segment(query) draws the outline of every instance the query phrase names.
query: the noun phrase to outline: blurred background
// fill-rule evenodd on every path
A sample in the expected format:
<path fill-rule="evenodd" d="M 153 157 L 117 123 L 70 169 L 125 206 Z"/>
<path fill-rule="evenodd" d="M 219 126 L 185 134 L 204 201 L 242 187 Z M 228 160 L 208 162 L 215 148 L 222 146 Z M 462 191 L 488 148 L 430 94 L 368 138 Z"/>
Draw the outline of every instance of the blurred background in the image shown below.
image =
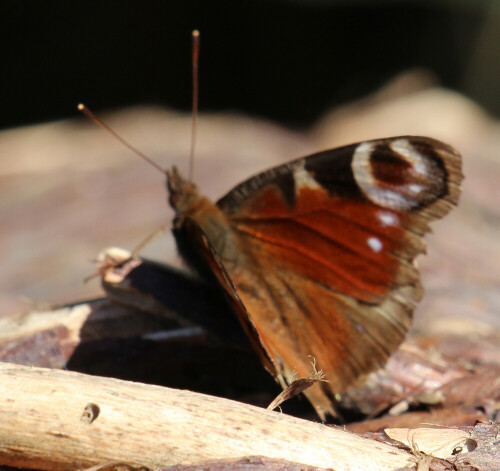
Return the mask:
<path fill-rule="evenodd" d="M 76 102 L 84 101 L 98 110 L 141 104 L 163 105 L 179 110 L 189 110 L 191 105 L 190 32 L 198 28 L 202 35 L 200 106 L 205 111 L 236 110 L 295 126 L 310 125 L 330 107 L 359 98 L 407 68 L 422 67 L 432 71 L 444 86 L 460 91 L 493 113 L 500 113 L 500 6 L 498 1 L 478 0 L 391 1 L 387 0 L 338 1 L 332 0 L 245 0 L 234 2 L 225 0 L 117 2 L 38 2 L 18 0 L 2 2 L 0 20 L 2 47 L 2 109 L 0 124 L 2 128 L 57 119 L 73 117 Z"/>
<path fill-rule="evenodd" d="M 18 0 L 0 3 L 1 68 L 0 161 L 0 257 L 0 315 L 17 313 L 49 304 L 65 303 L 101 295 L 97 282 L 83 285 L 83 278 L 93 272 L 92 258 L 105 246 L 118 245 L 130 249 L 160 225 L 169 221 L 163 177 L 75 111 L 79 101 L 88 105 L 134 145 L 167 167 L 175 163 L 185 170 L 190 143 L 191 73 L 191 30 L 201 31 L 200 80 L 200 118 L 198 126 L 195 179 L 207 194 L 215 199 L 252 173 L 314 151 L 359 140 L 401 134 L 422 134 L 439 138 L 457 147 L 465 157 L 466 185 L 460 211 L 437 225 L 432 262 L 421 263 L 431 291 L 454 285 L 458 276 L 464 285 L 487 285 L 485 296 L 475 292 L 457 304 L 467 306 L 479 296 L 488 312 L 500 304 L 491 287 L 499 288 L 495 256 L 500 256 L 496 233 L 499 223 L 498 196 L 500 135 L 497 120 L 500 108 L 500 2 L 487 0 L 437 1 L 287 1 L 283 0 L 253 1 L 34 2 Z M 144 251 L 145 255 L 179 265 L 170 235 L 157 238 Z"/>

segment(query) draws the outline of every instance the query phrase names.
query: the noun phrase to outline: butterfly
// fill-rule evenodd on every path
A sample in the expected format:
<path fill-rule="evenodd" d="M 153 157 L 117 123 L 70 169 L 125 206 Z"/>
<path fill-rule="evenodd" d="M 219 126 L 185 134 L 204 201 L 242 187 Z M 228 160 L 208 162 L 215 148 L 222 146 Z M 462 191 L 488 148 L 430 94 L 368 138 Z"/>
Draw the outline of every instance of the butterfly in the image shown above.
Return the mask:
<path fill-rule="evenodd" d="M 305 394 L 321 418 L 335 414 L 336 399 L 368 373 L 383 365 L 403 340 L 409 327 L 413 311 L 423 293 L 414 257 L 425 251 L 423 236 L 429 230 L 429 222 L 442 217 L 458 202 L 462 178 L 461 157 L 451 146 L 427 137 L 403 136 L 367 141 L 317 153 L 262 172 L 239 184 L 215 204 L 201 194 L 195 184 L 183 178 L 175 167 L 166 172 L 170 204 L 175 211 L 173 231 L 180 253 L 190 265 L 213 279 L 223 290 L 264 366 L 284 388 L 298 375 L 306 376 L 310 373 L 312 356 L 328 381 L 315 384 Z"/>

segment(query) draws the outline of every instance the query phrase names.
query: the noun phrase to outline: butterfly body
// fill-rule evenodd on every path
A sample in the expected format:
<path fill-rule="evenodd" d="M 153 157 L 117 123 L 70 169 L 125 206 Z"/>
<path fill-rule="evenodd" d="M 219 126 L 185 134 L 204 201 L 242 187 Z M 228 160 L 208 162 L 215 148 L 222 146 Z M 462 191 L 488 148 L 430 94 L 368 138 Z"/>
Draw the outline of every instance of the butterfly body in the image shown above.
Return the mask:
<path fill-rule="evenodd" d="M 422 237 L 429 229 L 428 223 L 445 215 L 458 200 L 462 176 L 460 156 L 453 148 L 430 138 L 405 136 L 364 142 L 315 154 L 263 172 L 238 185 L 215 204 L 201 195 L 194 184 L 182 178 L 175 168 L 166 174 L 170 203 L 176 213 L 174 230 L 181 254 L 211 274 L 224 289 L 252 344 L 266 367 L 284 387 L 297 375 L 306 377 L 311 371 L 311 357 L 315 358 L 329 382 L 314 385 L 305 393 L 321 417 L 334 413 L 335 395 L 344 392 L 365 374 L 381 366 L 402 341 L 410 324 L 412 312 L 422 293 L 418 272 L 412 260 L 426 249 Z"/>

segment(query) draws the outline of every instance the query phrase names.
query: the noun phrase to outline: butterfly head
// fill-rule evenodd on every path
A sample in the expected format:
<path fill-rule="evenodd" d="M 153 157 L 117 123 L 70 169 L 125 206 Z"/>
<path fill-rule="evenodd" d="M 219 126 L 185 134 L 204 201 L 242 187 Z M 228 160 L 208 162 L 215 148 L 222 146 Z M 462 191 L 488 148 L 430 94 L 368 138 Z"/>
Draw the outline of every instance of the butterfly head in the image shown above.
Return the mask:
<path fill-rule="evenodd" d="M 170 170 L 166 170 L 167 180 L 167 186 L 169 194 L 169 202 L 171 206 L 175 211 L 177 217 L 182 219 L 191 212 L 194 208 L 198 206 L 197 203 L 200 199 L 198 188 L 195 184 L 183 178 L 175 166 Z"/>

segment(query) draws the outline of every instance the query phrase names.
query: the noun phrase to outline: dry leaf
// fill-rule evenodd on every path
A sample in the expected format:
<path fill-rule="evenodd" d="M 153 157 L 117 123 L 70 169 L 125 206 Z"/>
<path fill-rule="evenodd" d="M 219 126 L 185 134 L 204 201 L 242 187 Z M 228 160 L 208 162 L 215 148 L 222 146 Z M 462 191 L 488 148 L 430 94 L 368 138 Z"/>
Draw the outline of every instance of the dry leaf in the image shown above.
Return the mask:
<path fill-rule="evenodd" d="M 469 452 L 476 448 L 476 444 L 467 432 L 458 429 L 442 428 L 417 428 L 413 429 L 405 428 L 387 428 L 384 431 L 388 437 L 405 445 L 411 449 L 414 453 L 422 453 L 433 456 L 437 458 L 446 459 L 459 454 Z"/>

